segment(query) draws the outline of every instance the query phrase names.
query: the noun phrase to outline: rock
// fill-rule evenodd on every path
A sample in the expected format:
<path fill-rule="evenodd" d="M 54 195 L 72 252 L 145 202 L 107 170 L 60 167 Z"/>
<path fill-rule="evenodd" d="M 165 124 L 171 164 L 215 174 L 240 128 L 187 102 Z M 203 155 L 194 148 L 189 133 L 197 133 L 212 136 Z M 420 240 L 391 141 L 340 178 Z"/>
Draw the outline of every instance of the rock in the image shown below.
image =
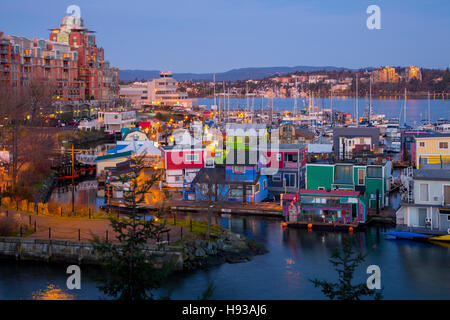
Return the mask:
<path fill-rule="evenodd" d="M 206 254 L 205 250 L 204 250 L 201 248 L 197 248 L 195 251 L 194 255 L 197 257 L 204 257 Z"/>
<path fill-rule="evenodd" d="M 224 250 L 224 241 L 222 239 L 218 239 L 216 242 L 216 243 L 217 250 L 221 250 L 220 251 Z"/>

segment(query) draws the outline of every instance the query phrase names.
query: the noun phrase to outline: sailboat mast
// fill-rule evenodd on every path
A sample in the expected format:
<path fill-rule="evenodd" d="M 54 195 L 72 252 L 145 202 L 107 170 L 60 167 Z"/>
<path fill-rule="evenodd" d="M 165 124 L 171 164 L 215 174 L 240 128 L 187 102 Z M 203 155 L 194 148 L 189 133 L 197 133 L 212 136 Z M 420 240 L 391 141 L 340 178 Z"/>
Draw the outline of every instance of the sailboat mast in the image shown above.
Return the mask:
<path fill-rule="evenodd" d="M 358 75 L 356 75 L 356 96 L 355 100 L 356 104 L 356 124 L 358 127 L 359 123 L 359 118 L 358 101 L 359 92 L 358 89 Z"/>
<path fill-rule="evenodd" d="M 213 87 L 214 101 L 214 105 L 216 105 L 216 98 L 215 83 L 216 79 L 215 78 L 215 73 L 213 76 Z"/>
<path fill-rule="evenodd" d="M 405 86 L 404 101 L 404 124 L 406 125 L 407 114 L 406 111 L 406 101 L 407 97 L 406 94 L 407 90 L 406 92 L 406 88 Z"/>
<path fill-rule="evenodd" d="M 369 96 L 369 105 L 368 120 L 369 125 L 371 122 L 372 103 L 372 97 L 371 93 L 372 83 L 372 75 L 371 73 L 370 79 Z"/>

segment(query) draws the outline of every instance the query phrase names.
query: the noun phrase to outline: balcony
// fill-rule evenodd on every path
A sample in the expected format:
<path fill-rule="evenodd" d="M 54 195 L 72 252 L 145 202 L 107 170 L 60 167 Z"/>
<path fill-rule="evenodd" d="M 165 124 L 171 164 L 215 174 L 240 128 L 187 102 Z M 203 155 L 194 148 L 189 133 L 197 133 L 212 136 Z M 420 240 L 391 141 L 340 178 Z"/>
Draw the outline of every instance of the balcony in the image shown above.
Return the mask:
<path fill-rule="evenodd" d="M 299 166 L 298 162 L 284 162 L 284 167 L 287 168 L 298 168 Z"/>

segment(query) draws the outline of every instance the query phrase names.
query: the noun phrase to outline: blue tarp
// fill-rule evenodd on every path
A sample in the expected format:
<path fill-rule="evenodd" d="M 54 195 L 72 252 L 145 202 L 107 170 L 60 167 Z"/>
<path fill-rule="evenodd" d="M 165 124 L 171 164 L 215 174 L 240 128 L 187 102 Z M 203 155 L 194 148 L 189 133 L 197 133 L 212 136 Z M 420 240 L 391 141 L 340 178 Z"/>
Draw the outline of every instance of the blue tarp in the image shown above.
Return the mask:
<path fill-rule="evenodd" d="M 127 147 L 127 145 L 120 145 L 116 146 L 116 147 L 109 150 L 108 149 L 108 154 L 112 154 L 120 152 L 120 150 L 121 150 Z"/>

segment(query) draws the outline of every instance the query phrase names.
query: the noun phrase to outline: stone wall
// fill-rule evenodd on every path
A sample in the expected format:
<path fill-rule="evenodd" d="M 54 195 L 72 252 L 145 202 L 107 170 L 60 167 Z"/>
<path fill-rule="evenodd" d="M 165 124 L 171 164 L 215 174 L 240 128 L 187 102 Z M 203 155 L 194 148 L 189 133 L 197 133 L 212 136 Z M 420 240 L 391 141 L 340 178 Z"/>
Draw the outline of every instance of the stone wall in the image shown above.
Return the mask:
<path fill-rule="evenodd" d="M 0 238 L 0 258 L 6 258 L 20 260 L 42 261 L 49 262 L 59 262 L 81 264 L 99 264 L 99 257 L 94 248 L 93 244 L 84 242 L 79 242 L 59 240 L 30 239 L 22 238 Z M 154 256 L 156 265 L 161 265 L 165 262 L 173 262 L 175 270 L 183 270 L 183 255 L 182 250 L 178 248 L 168 247 L 157 248 L 156 246 L 148 246 L 148 251 Z"/>

